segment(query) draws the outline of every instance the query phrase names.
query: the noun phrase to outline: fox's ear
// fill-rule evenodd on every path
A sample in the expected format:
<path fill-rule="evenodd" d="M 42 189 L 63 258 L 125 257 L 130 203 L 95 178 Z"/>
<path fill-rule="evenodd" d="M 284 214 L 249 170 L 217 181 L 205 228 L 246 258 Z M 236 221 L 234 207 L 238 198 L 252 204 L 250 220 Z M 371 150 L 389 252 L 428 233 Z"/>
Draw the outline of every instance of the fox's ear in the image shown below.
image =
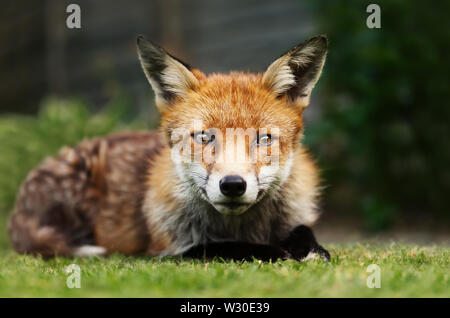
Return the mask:
<path fill-rule="evenodd" d="M 183 98 L 190 89 L 194 89 L 198 82 L 198 80 L 190 70 L 189 66 L 172 56 L 163 49 L 155 44 L 145 40 L 143 36 L 137 37 L 137 46 L 139 58 L 143 69 L 156 95 L 156 106 L 162 111 L 166 107 L 173 103 L 176 98 Z"/>
<path fill-rule="evenodd" d="M 294 48 L 271 64 L 263 75 L 263 84 L 279 96 L 287 96 L 290 101 L 296 105 L 306 107 L 309 103 L 311 91 L 318 80 L 324 64 L 327 50 L 327 38 L 324 36 L 318 36 L 308 40 Z"/>

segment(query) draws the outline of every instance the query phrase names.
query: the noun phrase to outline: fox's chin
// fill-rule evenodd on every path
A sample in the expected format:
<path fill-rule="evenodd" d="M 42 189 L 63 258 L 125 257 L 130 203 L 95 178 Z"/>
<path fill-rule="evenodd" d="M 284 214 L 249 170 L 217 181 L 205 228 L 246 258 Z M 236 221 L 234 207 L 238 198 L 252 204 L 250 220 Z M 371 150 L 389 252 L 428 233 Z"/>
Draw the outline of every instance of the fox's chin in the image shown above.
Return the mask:
<path fill-rule="evenodd" d="M 247 211 L 252 204 L 250 203 L 242 203 L 229 202 L 225 203 L 212 203 L 213 207 L 219 212 L 224 215 L 240 215 Z"/>

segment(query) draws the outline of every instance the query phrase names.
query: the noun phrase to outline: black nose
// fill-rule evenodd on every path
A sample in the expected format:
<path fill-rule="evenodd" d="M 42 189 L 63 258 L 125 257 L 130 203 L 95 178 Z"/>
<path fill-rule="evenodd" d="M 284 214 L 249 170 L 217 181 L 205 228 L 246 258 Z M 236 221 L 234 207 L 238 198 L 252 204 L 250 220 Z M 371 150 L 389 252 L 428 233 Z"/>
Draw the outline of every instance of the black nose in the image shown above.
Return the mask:
<path fill-rule="evenodd" d="M 225 196 L 232 197 L 236 197 L 240 196 L 244 194 L 246 190 L 246 181 L 241 177 L 236 175 L 232 175 L 230 176 L 226 176 L 220 180 L 219 185 L 221 191 Z"/>

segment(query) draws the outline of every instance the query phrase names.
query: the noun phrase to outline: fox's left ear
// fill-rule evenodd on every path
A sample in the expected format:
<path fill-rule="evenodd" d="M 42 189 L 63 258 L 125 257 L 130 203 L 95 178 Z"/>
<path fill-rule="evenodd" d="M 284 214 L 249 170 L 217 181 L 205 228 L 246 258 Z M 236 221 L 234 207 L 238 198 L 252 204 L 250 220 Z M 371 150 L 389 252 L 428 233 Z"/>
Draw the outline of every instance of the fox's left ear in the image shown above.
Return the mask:
<path fill-rule="evenodd" d="M 264 74 L 262 80 L 264 85 L 279 96 L 287 96 L 290 101 L 294 104 L 301 107 L 305 107 L 309 104 L 311 92 L 319 78 L 325 61 L 327 49 L 327 40 L 326 36 L 318 36 L 308 40 L 301 44 L 295 47 L 287 53 L 282 56 L 270 65 Z"/>
<path fill-rule="evenodd" d="M 141 35 L 137 39 L 137 48 L 140 61 L 145 74 L 155 92 L 156 98 L 156 104 L 159 110 L 163 111 L 166 107 L 171 105 L 177 98 L 183 98 L 189 90 L 194 89 L 198 84 L 198 80 L 195 75 L 191 72 L 189 66 L 178 59 L 172 56 L 162 48 L 155 44 L 146 40 Z"/>

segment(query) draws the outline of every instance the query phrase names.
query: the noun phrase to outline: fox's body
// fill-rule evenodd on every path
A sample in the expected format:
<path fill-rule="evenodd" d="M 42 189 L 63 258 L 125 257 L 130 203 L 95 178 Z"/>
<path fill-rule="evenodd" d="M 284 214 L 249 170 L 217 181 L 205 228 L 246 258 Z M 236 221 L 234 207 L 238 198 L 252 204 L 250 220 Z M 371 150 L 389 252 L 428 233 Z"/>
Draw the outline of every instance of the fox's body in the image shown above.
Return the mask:
<path fill-rule="evenodd" d="M 13 245 L 18 252 L 50 255 L 74 255 L 105 254 L 116 252 L 157 256 L 182 254 L 197 246 L 206 246 L 211 243 L 238 242 L 284 247 L 291 244 L 290 234 L 300 226 L 313 224 L 317 217 L 318 176 L 316 167 L 299 141 L 302 134 L 302 112 L 309 102 L 311 90 L 318 78 L 325 58 L 326 40 L 321 37 L 306 42 L 274 62 L 264 74 L 233 73 L 205 75 L 197 70 L 192 70 L 157 47 L 141 39 L 138 42 L 140 58 L 145 72 L 156 93 L 156 101 L 163 117 L 159 132 L 121 133 L 86 141 L 73 148 L 65 148 L 55 157 L 49 158 L 29 174 L 19 193 L 15 211 L 10 222 L 9 231 Z M 230 157 L 229 143 L 237 151 Z M 235 133 L 231 139 L 227 134 L 230 129 Z"/>

